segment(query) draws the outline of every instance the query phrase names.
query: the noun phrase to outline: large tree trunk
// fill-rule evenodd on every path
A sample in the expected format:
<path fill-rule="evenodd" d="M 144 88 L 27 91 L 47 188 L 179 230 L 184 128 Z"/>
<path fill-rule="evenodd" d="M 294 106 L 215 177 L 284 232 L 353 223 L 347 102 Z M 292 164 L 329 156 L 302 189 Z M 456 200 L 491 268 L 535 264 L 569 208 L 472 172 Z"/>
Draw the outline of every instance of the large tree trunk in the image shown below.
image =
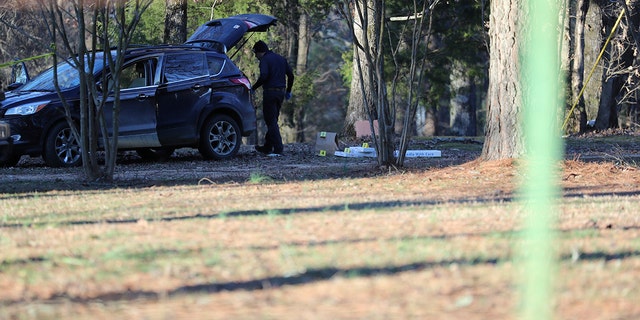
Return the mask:
<path fill-rule="evenodd" d="M 169 44 L 181 44 L 187 41 L 187 0 L 166 0 L 165 23 L 164 35 L 163 42 Z"/>
<path fill-rule="evenodd" d="M 492 0 L 490 6 L 491 13 L 489 26 L 490 50 L 489 83 L 487 121 L 485 135 L 485 141 L 481 156 L 482 160 L 493 160 L 520 157 L 525 153 L 523 131 L 520 125 L 520 120 L 523 110 L 522 94 L 519 78 L 521 69 L 520 62 L 520 38 L 518 21 L 524 21 L 520 11 L 520 0 Z"/>

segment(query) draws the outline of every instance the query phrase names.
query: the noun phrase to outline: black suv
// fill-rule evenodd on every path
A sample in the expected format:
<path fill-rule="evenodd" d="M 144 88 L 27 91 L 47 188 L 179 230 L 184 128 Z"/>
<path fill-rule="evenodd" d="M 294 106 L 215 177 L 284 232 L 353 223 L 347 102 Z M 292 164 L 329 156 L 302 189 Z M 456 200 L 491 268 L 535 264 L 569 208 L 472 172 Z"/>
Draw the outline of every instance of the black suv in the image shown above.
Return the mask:
<path fill-rule="evenodd" d="M 252 103 L 250 82 L 226 54 L 227 49 L 237 44 L 247 32 L 265 31 L 277 21 L 274 17 L 257 14 L 247 14 L 211 21 L 198 28 L 185 45 L 144 47 L 127 50 L 121 77 L 118 149 L 123 150 L 135 150 L 142 158 L 155 159 L 167 157 L 178 147 L 197 147 L 205 159 L 222 159 L 233 157 L 238 151 L 242 142 L 242 136 L 247 136 L 256 130 L 256 112 Z M 12 148 L 4 150 L 0 158 L 0 166 L 11 166 L 16 164 L 22 155 L 42 156 L 48 166 L 57 167 L 75 166 L 81 164 L 81 158 L 79 145 L 65 119 L 62 104 L 53 84 L 53 69 L 49 69 L 6 94 L 5 100 L 0 101 L 0 120 L 10 125 Z M 71 104 L 71 110 L 77 110 L 79 95 L 77 71 L 67 61 L 57 65 L 58 81 L 62 94 Z M 112 94 L 110 94 L 104 112 L 107 123 L 112 123 Z M 106 70 L 100 70 L 102 53 L 96 55 L 95 74 L 98 80 Z M 100 90 L 112 90 L 109 84 L 100 83 Z"/>

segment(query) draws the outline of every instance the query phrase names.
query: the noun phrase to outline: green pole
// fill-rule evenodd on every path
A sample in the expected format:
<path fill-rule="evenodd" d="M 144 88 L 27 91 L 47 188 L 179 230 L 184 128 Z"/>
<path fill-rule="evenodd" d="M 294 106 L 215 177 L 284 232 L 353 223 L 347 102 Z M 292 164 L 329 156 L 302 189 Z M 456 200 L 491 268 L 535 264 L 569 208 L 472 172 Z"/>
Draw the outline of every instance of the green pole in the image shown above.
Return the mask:
<path fill-rule="evenodd" d="M 560 0 L 524 0 L 525 28 L 523 43 L 524 52 L 522 70 L 524 106 L 524 129 L 527 152 L 526 161 L 526 181 L 522 186 L 525 202 L 526 222 L 522 250 L 524 273 L 522 281 L 522 306 L 523 318 L 527 320 L 553 319 L 553 283 L 555 270 L 554 235 L 551 228 L 555 218 L 555 203 L 559 193 L 557 185 L 558 168 L 561 152 L 561 147 L 558 120 L 558 108 L 560 99 L 559 52 L 558 47 L 559 39 Z"/>

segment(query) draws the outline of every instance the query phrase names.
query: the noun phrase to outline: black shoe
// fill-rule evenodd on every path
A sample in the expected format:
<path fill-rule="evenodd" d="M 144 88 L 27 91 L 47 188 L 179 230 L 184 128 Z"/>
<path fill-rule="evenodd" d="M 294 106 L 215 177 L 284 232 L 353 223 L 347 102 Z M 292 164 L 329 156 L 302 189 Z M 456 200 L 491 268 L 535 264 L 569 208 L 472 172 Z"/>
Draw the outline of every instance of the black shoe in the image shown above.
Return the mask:
<path fill-rule="evenodd" d="M 265 146 L 255 146 L 255 150 L 263 154 L 268 154 L 270 153 L 272 148 L 268 148 Z"/>

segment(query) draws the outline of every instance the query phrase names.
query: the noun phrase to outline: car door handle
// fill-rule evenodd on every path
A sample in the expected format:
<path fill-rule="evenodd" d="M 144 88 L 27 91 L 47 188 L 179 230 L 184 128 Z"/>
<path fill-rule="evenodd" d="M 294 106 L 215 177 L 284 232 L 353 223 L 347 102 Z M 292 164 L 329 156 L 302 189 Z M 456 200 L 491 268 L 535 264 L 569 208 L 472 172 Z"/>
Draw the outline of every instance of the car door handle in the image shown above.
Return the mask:
<path fill-rule="evenodd" d="M 137 98 L 139 100 L 144 100 L 148 98 L 149 98 L 149 96 L 145 94 L 142 93 L 138 95 Z"/>
<path fill-rule="evenodd" d="M 195 84 L 192 88 L 192 90 L 197 91 L 195 90 L 200 90 L 202 87 L 203 86 L 199 84 Z"/>

